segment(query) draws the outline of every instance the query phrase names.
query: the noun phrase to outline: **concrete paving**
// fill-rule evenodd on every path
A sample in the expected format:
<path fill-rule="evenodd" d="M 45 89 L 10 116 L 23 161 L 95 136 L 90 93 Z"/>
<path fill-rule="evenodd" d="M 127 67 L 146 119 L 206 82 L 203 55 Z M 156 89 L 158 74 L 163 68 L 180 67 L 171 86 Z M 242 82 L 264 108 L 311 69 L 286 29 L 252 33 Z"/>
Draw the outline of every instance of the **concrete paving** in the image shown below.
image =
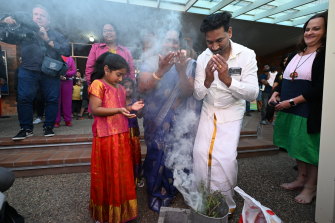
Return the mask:
<path fill-rule="evenodd" d="M 79 223 L 92 222 L 89 215 L 88 208 L 90 177 L 89 173 L 82 173 L 78 174 L 66 174 L 24 178 L 18 178 L 11 189 L 5 193 L 10 204 L 16 208 L 25 218 L 27 223 L 62 223 L 66 222 Z M 278 186 L 282 183 L 291 181 L 295 178 L 297 173 L 293 168 L 295 161 L 289 157 L 286 152 L 281 152 L 276 155 L 239 159 L 238 186 L 261 203 L 274 211 L 284 222 L 299 223 L 309 223 L 314 222 L 315 200 L 312 204 L 306 205 L 298 204 L 294 201 L 294 197 L 299 193 L 296 191 L 285 191 Z M 146 193 L 145 188 L 138 188 L 137 192 L 138 198 L 139 217 L 137 222 L 144 223 L 156 223 L 158 219 L 158 214 L 149 210 L 147 206 Z M 62 126 L 55 130 L 56 134 L 67 134 L 90 133 L 91 118 L 84 120 L 74 120 L 73 127 L 68 127 Z M 267 138 L 272 137 L 272 125 L 258 126 L 258 122 L 259 113 L 253 112 L 252 117 L 245 117 L 244 127 L 248 129 L 250 127 L 256 128 L 259 127 L 260 137 Z M 8 119 L 0 119 L 0 137 L 11 137 L 15 135 L 19 128 L 16 116 Z M 238 195 L 236 195 L 237 208 L 234 217 L 228 222 L 238 222 L 243 206 L 243 199 Z M 187 208 L 180 193 L 174 201 L 172 207 Z M 42 124 L 38 124 L 34 131 L 35 135 L 42 135 Z"/>

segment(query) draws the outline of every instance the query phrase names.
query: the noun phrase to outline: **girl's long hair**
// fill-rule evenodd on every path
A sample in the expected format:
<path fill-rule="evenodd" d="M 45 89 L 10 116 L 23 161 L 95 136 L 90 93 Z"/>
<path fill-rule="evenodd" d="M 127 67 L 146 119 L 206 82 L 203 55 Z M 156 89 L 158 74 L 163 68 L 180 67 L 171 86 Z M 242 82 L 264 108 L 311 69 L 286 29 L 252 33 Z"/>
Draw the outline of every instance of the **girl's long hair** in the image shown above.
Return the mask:
<path fill-rule="evenodd" d="M 129 72 L 129 68 L 128 64 L 125 59 L 121 56 L 117 54 L 109 53 L 111 52 L 107 52 L 98 57 L 98 58 L 95 64 L 94 71 L 91 78 L 92 80 L 92 82 L 97 79 L 102 79 L 105 73 L 104 72 L 104 66 L 106 66 L 107 65 L 110 70 L 113 71 L 122 69 L 126 69 L 128 73 Z"/>

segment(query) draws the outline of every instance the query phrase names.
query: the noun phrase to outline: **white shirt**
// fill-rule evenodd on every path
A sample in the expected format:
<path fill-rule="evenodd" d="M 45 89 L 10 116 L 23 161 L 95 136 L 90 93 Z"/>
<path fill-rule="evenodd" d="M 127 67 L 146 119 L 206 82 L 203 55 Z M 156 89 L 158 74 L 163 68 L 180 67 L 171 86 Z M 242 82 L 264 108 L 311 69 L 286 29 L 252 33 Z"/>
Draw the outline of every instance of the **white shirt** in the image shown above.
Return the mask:
<path fill-rule="evenodd" d="M 214 80 L 208 89 L 204 86 L 205 76 L 206 78 L 205 69 L 208 62 L 214 54 L 208 48 L 198 57 L 197 62 L 195 81 L 194 97 L 199 100 L 203 100 L 202 113 L 206 114 L 212 117 L 216 116 L 218 124 L 242 119 L 245 111 L 245 100 L 252 101 L 257 98 L 259 89 L 257 75 L 257 63 L 254 51 L 243 46 L 235 43 L 230 40 L 232 49 L 231 53 L 227 62 L 229 68 L 242 68 L 241 74 L 235 74 L 231 75 L 232 81 L 229 88 L 222 82 L 219 80 L 217 71 L 214 72 Z"/>
<path fill-rule="evenodd" d="M 274 72 L 269 72 L 270 76 L 268 80 L 267 81 L 272 88 L 277 74 L 279 72 L 276 71 Z"/>

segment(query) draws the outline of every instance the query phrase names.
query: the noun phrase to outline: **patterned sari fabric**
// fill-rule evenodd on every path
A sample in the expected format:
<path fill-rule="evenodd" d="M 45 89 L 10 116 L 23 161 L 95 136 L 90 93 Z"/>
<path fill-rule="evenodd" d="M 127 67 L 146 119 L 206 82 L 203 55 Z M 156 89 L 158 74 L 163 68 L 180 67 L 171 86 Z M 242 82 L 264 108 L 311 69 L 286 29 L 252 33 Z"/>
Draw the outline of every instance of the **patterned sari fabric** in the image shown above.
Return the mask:
<path fill-rule="evenodd" d="M 130 137 L 128 127 L 128 120 L 122 115 L 118 114 L 113 116 L 103 117 L 94 117 L 94 122 L 92 127 L 94 138 L 93 137 L 91 160 L 91 170 L 90 209 L 93 219 L 100 222 L 117 223 L 130 221 L 138 216 L 137 204 L 135 187 L 133 169 L 132 152 L 130 144 Z M 125 107 L 125 90 L 121 85 L 114 87 L 108 85 L 101 80 L 95 80 L 90 86 L 89 93 L 101 99 L 103 107 Z"/>
<path fill-rule="evenodd" d="M 124 133 L 105 137 L 94 137 L 92 146 L 91 169 L 91 192 L 90 207 L 92 218 L 101 222 L 118 223 L 132 220 L 138 216 L 136 195 L 132 165 L 131 150 L 129 143 L 129 133 Z"/>
<path fill-rule="evenodd" d="M 159 212 L 161 206 L 169 206 L 172 199 L 176 196 L 177 190 L 173 185 L 173 172 L 165 166 L 165 157 L 167 150 L 173 150 L 173 140 L 169 137 L 176 123 L 174 122 L 177 114 L 181 109 L 182 107 L 186 107 L 187 99 L 182 97 L 181 95 L 179 83 L 179 75 L 174 66 L 162 77 L 155 89 L 152 90 L 143 95 L 145 101 L 144 114 L 144 122 L 143 120 L 145 141 L 147 146 L 147 152 L 143 167 L 147 186 L 149 207 L 154 211 Z M 151 61 L 151 63 L 145 63 L 142 67 L 141 71 L 146 72 L 152 72 L 157 69 L 150 65 L 159 63 Z M 191 60 L 187 73 L 189 77 L 194 74 L 193 66 L 195 62 Z"/>

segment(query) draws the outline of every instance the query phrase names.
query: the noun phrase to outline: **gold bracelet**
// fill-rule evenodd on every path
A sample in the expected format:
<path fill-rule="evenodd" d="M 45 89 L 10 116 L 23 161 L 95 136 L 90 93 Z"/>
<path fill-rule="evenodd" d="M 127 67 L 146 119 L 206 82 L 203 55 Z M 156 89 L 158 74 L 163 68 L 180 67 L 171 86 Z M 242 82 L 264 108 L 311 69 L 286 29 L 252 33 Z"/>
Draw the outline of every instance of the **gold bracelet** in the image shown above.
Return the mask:
<path fill-rule="evenodd" d="M 159 80 L 161 80 L 161 78 L 157 76 L 155 72 L 152 74 L 152 75 L 154 79 Z"/>

